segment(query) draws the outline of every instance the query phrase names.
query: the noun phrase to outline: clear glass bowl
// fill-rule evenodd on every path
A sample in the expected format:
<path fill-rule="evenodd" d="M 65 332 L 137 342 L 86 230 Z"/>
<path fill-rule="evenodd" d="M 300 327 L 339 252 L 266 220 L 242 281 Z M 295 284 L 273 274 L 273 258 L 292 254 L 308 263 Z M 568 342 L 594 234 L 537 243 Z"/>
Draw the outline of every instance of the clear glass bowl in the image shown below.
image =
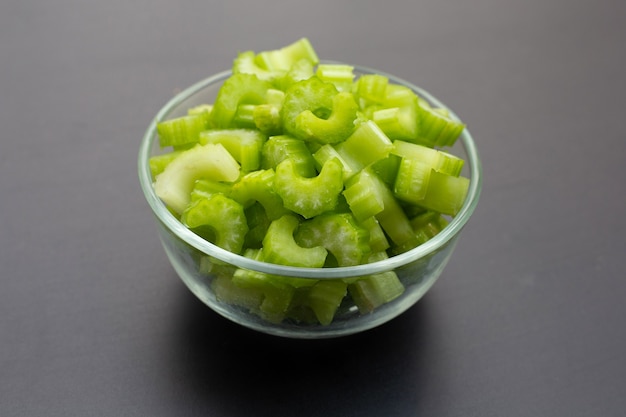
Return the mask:
<path fill-rule="evenodd" d="M 439 234 L 427 242 L 412 250 L 379 262 L 349 267 L 325 268 L 305 268 L 284 266 L 255 261 L 227 251 L 203 239 L 189 230 L 172 214 L 155 194 L 149 166 L 149 157 L 164 152 L 159 148 L 156 125 L 159 121 L 184 115 L 190 107 L 205 103 L 212 103 L 223 81 L 231 75 L 231 71 L 224 71 L 199 82 L 178 94 L 159 111 L 147 130 L 140 146 L 138 161 L 139 180 L 144 194 L 156 220 L 160 237 L 166 253 L 176 272 L 191 291 L 208 306 L 221 315 L 239 324 L 263 333 L 292 338 L 328 338 L 348 335 L 376 327 L 396 317 L 414 305 L 432 286 L 439 277 L 453 252 L 462 230 L 474 211 L 481 191 L 481 166 L 477 149 L 469 131 L 465 129 L 450 152 L 466 160 L 462 175 L 470 178 L 469 190 L 462 209 Z M 367 314 L 360 314 L 355 305 L 350 303 L 349 297 L 340 307 L 332 323 L 327 325 L 307 324 L 285 321 L 278 323 L 270 322 L 247 310 L 218 300 L 211 284 L 215 278 L 206 264 L 201 268 L 199 263 L 208 261 L 218 264 L 222 270 L 224 265 L 277 275 L 321 280 L 357 277 L 394 270 L 405 287 L 403 295 Z M 409 87 L 433 106 L 447 107 L 426 91 L 408 82 L 383 72 L 361 67 L 355 67 L 355 74 L 381 74 L 389 77 L 390 81 Z M 451 117 L 458 118 L 451 110 Z"/>

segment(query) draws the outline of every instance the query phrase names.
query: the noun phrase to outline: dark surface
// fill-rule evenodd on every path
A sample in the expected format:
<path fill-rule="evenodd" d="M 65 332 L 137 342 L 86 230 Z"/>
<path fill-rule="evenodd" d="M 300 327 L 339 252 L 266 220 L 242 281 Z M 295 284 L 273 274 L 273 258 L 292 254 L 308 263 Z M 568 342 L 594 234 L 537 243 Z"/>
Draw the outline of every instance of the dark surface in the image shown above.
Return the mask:
<path fill-rule="evenodd" d="M 107 1 L 103 2 L 8 0 L 0 2 L 0 416 L 323 416 L 623 416 L 626 405 L 626 192 L 625 75 L 626 3 L 622 1 L 495 0 L 347 2 L 325 0 L 314 2 Z M 195 299 L 176 276 L 165 257 L 136 178 L 136 151 L 151 117 L 175 92 L 228 67 L 237 51 L 273 49 L 303 36 L 310 37 L 320 56 L 384 70 L 423 86 L 455 110 L 467 123 L 482 153 L 485 183 L 481 201 L 440 281 L 414 308 L 385 326 L 354 337 L 316 342 L 293 341 L 261 335 L 226 322 Z"/>

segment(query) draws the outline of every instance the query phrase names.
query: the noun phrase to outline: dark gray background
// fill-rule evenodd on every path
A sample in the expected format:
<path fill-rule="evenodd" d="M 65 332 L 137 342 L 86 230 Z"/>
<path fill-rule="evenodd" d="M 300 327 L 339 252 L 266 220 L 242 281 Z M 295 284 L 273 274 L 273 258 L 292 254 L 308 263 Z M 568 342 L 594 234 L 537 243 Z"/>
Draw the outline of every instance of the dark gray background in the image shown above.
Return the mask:
<path fill-rule="evenodd" d="M 2 0 L 0 10 L 0 416 L 12 416 L 510 416 L 623 416 L 626 408 L 626 188 L 625 79 L 626 1 L 606 0 L 305 1 L 82 1 Z M 237 51 L 279 48 L 303 36 L 309 37 L 321 57 L 382 69 L 426 88 L 455 110 L 468 125 L 480 149 L 485 171 L 482 199 L 441 279 L 417 306 L 387 325 L 354 337 L 316 342 L 293 341 L 260 335 L 227 322 L 197 301 L 177 278 L 164 255 L 136 177 L 136 152 L 151 117 L 174 93 L 211 74 L 228 68 Z"/>

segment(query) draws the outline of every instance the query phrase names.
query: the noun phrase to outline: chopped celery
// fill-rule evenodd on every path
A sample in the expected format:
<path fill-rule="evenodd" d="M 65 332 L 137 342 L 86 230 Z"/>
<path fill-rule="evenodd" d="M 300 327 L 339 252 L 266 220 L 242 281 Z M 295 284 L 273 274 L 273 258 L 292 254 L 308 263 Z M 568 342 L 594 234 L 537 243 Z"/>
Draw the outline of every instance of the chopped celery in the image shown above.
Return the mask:
<path fill-rule="evenodd" d="M 268 89 L 273 88 L 269 82 L 259 79 L 255 74 L 239 73 L 234 74 L 225 81 L 218 92 L 211 114 L 211 122 L 218 128 L 225 128 L 234 127 L 232 123 L 239 105 L 244 104 L 259 104 L 265 102 L 266 94 Z"/>
<path fill-rule="evenodd" d="M 237 182 L 232 187 L 229 196 L 240 203 L 245 207 L 249 207 L 256 202 L 260 203 L 264 209 L 269 219 L 274 220 L 290 212 L 285 207 L 281 198 L 274 189 L 275 173 L 272 169 L 267 170 L 260 170 L 249 173 L 245 175 Z"/>
<path fill-rule="evenodd" d="M 299 175 L 305 177 L 314 177 L 316 173 L 314 161 L 310 151 L 304 142 L 286 135 L 271 136 L 264 144 L 261 154 L 262 158 L 261 162 L 263 169 L 276 169 L 280 162 L 290 158 L 293 162 L 296 170 Z"/>
<path fill-rule="evenodd" d="M 378 161 L 387 157 L 393 148 L 392 142 L 373 121 L 368 121 L 360 124 L 352 134 L 344 141 L 336 145 L 336 150 L 349 165 L 354 169 L 358 171 Z"/>
<path fill-rule="evenodd" d="M 201 133 L 199 140 L 201 144 L 212 143 L 216 144 L 219 143 L 224 146 L 240 165 L 242 171 L 248 172 L 260 169 L 261 149 L 267 137 L 257 130 L 251 129 L 217 129 L 215 130 L 207 130 Z"/>
<path fill-rule="evenodd" d="M 164 170 L 155 180 L 155 192 L 175 213 L 182 213 L 190 201 L 190 195 L 196 180 L 202 178 L 206 178 L 217 181 L 235 181 L 240 175 L 240 165 L 221 144 L 208 144 L 206 145 L 197 145 L 193 148 L 182 152 L 166 166 Z"/>
<path fill-rule="evenodd" d="M 187 145 L 197 143 L 200 133 L 207 128 L 207 117 L 202 114 L 192 114 L 160 122 L 157 125 L 157 130 L 159 137 L 159 143 L 161 147 Z"/>
<path fill-rule="evenodd" d="M 286 215 L 272 222 L 263 241 L 263 251 L 265 261 L 277 264 L 304 267 L 323 267 L 327 254 L 327 250 L 320 246 L 308 248 L 302 247 L 295 242 L 294 233 L 299 224 L 298 218 L 293 215 Z"/>
<path fill-rule="evenodd" d="M 178 219 L 193 232 L 223 248 L 257 261 L 308 268 L 341 267 L 377 262 L 412 249 L 439 234 L 464 204 L 470 181 L 461 175 L 464 160 L 437 148 L 452 146 L 466 126 L 443 108 L 434 108 L 410 88 L 380 74 L 356 75 L 351 65 L 321 63 L 307 38 L 303 38 L 278 50 L 241 52 L 233 61 L 232 74 L 221 86 L 213 103 L 203 103 L 189 109 L 186 115 L 157 123 L 160 147 L 171 147 L 171 152 L 149 158 L 156 193 Z M 343 279 L 319 280 L 275 275 L 234 267 L 207 255 L 198 258 L 199 272 L 210 278 L 217 300 L 244 308 L 269 321 L 331 324 L 340 308 L 366 314 L 404 294 L 404 286 L 394 271 Z"/>
<path fill-rule="evenodd" d="M 235 253 L 240 253 L 243 247 L 245 236 L 248 231 L 247 222 L 242 205 L 227 197 L 220 193 L 216 193 L 206 198 L 197 200 L 188 206 L 182 214 L 181 219 L 182 223 L 193 230 L 206 227 L 210 227 L 215 234 L 215 244 L 225 249 Z"/>
<path fill-rule="evenodd" d="M 318 77 L 314 76 L 295 83 L 287 89 L 281 111 L 281 115 L 285 132 L 301 139 L 317 141 L 321 143 L 333 143 L 341 141 L 350 135 L 354 128 L 354 122 L 356 118 L 357 107 L 350 93 L 339 93 L 334 84 L 323 82 Z"/>
<path fill-rule="evenodd" d="M 351 266 L 363 263 L 364 257 L 370 253 L 368 230 L 360 226 L 350 213 L 326 213 L 301 223 L 295 235 L 295 239 L 298 244 L 304 247 L 313 247 L 322 246 L 332 254 L 337 261 L 338 266 Z"/>
<path fill-rule="evenodd" d="M 285 207 L 306 218 L 310 218 L 320 214 L 334 209 L 337 205 L 339 194 L 343 191 L 342 164 L 336 159 L 331 159 L 324 164 L 318 176 L 311 178 L 302 177 L 297 172 L 294 160 L 286 159 L 277 166 L 274 184 L 274 188 L 283 201 Z"/>

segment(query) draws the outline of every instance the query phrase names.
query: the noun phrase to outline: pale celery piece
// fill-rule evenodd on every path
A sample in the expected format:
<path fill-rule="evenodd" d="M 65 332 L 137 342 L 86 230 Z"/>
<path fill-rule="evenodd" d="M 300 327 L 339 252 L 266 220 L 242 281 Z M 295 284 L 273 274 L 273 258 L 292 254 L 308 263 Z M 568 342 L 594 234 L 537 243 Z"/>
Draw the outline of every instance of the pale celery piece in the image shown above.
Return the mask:
<path fill-rule="evenodd" d="M 261 262 L 308 268 L 343 267 L 380 261 L 412 249 L 439 234 L 464 204 L 470 180 L 460 175 L 465 161 L 439 148 L 452 146 L 466 126 L 443 109 L 433 107 L 409 88 L 379 74 L 356 75 L 351 65 L 321 63 L 309 40 L 303 38 L 278 50 L 240 52 L 233 62 L 232 75 L 223 83 L 214 102 L 192 107 L 186 115 L 157 123 L 160 145 L 171 148 L 171 152 L 151 157 L 150 166 L 156 193 L 178 219 L 198 235 L 227 250 Z M 199 264 L 200 271 L 211 277 L 217 300 L 244 308 L 268 321 L 329 324 L 346 308 L 365 314 L 403 295 L 405 287 L 393 271 L 354 278 L 323 280 L 278 276 L 228 266 L 204 255 Z"/>

